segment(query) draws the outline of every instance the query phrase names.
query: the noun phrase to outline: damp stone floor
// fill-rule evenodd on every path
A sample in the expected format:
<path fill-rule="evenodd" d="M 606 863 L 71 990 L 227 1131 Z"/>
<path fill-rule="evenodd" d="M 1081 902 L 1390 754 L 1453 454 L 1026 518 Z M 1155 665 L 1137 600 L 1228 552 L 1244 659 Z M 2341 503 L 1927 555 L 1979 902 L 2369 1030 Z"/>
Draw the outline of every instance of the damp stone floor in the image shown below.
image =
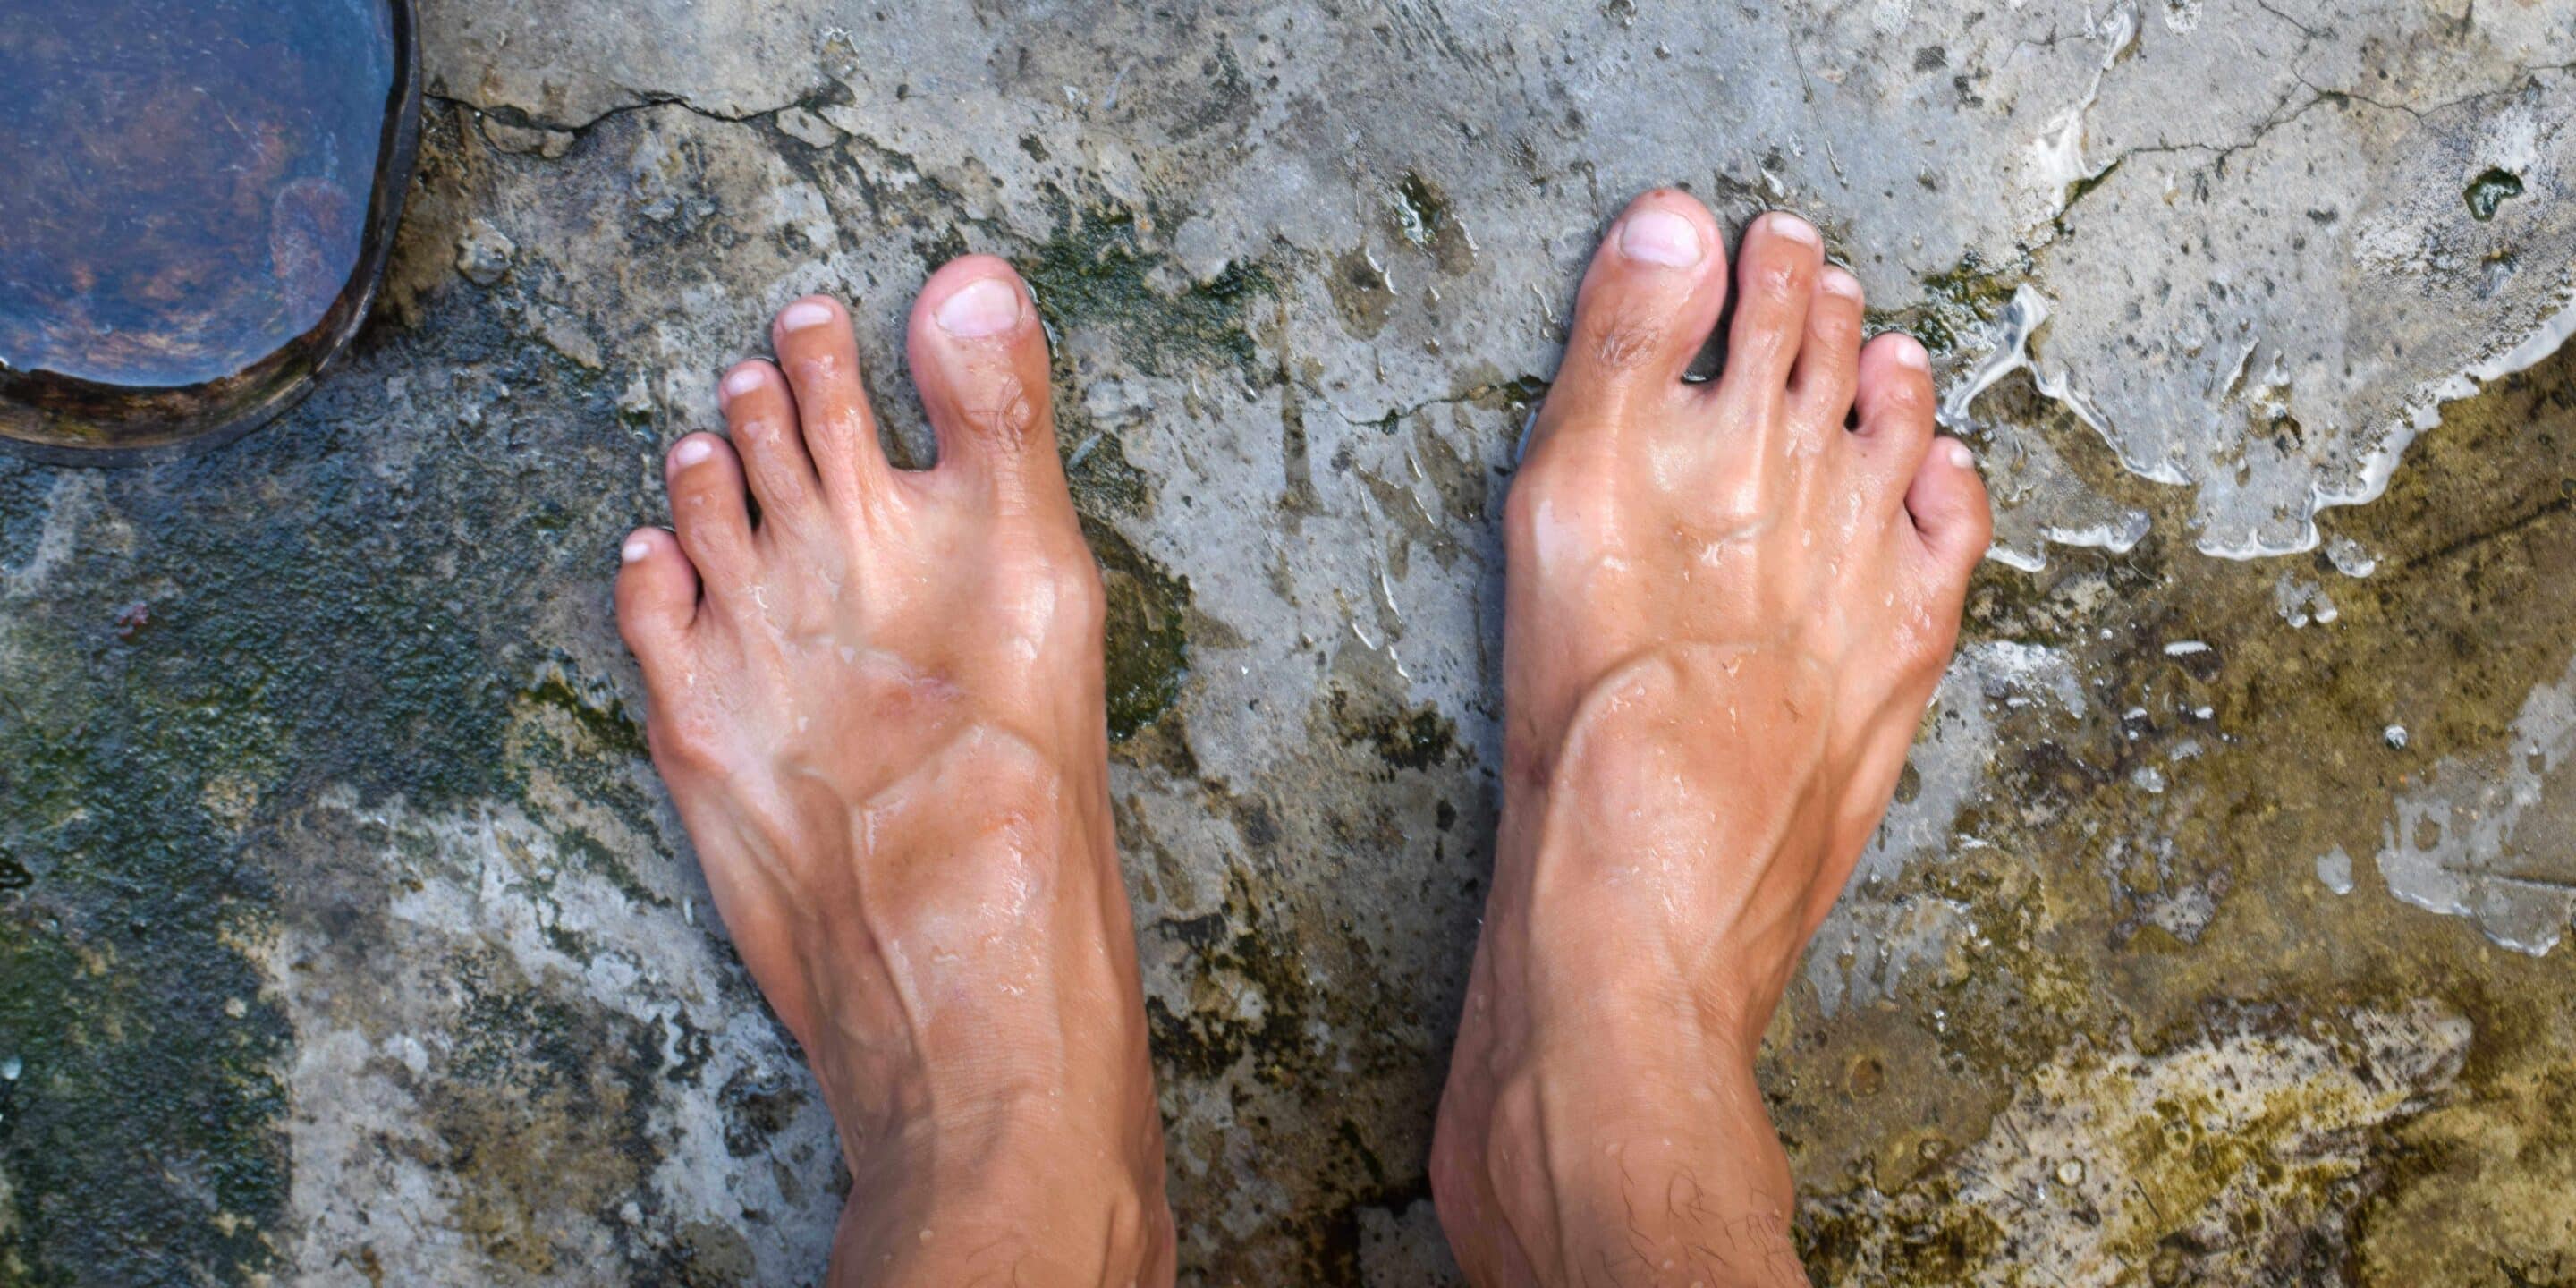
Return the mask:
<path fill-rule="evenodd" d="M 801 292 L 851 299 L 896 451 L 928 453 L 895 340 L 912 289 L 942 259 L 989 250 L 1029 276 L 1056 339 L 1060 444 L 1109 587 L 1116 814 L 1133 891 L 1187 1284 L 1449 1284 L 1422 1159 L 1487 872 L 1497 795 L 1498 511 L 1521 430 L 1554 365 L 1576 274 L 1605 219 L 1642 187 L 1682 184 L 1736 222 L 1769 205 L 1813 216 L 1895 326 L 1933 345 L 1951 425 L 1979 447 L 1997 490 L 2001 538 L 1891 816 L 1797 978 L 1761 1068 L 1802 1192 L 1796 1234 L 1820 1284 L 2514 1284 L 2576 1278 L 2576 592 L 2576 313 L 2576 12 L 2555 0 L 1883 0 L 894 5 L 822 0 L 419 0 L 426 102 L 420 158 L 383 298 L 349 356 L 285 419 L 207 455 L 113 472 L 0 461 L 0 1284 L 812 1284 L 846 1186 L 815 1090 L 731 955 L 643 747 L 639 688 L 608 611 L 616 536 L 657 514 L 660 448 L 715 421 L 713 379 Z"/>

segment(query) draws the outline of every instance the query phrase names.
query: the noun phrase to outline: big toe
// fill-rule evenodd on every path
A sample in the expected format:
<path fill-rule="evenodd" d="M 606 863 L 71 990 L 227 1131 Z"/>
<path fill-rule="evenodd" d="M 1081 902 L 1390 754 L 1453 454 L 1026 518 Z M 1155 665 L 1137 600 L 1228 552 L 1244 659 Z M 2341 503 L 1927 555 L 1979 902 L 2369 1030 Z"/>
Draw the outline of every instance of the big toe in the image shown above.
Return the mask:
<path fill-rule="evenodd" d="M 1675 189 L 1658 189 L 1636 197 L 1607 232 L 1585 274 L 1555 388 L 1580 405 L 1621 399 L 1640 391 L 1669 391 L 1677 386 L 1714 327 L 1727 295 L 1725 260 L 1717 220 L 1699 200 Z"/>
<path fill-rule="evenodd" d="M 1035 490 L 1063 491 L 1052 428 L 1048 358 L 1044 333 L 1027 287 L 1005 261 L 982 254 L 954 260 L 933 274 L 916 301 L 909 325 L 908 352 L 912 373 L 939 441 L 939 471 L 969 477 L 996 489 L 1007 499 L 1029 499 Z"/>

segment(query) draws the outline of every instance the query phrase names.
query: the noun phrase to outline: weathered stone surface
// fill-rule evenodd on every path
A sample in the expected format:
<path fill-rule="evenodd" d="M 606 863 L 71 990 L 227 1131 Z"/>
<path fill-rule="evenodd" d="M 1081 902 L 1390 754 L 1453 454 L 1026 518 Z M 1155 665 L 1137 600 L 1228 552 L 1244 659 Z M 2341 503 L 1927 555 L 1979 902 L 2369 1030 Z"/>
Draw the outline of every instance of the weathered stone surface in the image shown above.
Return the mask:
<path fill-rule="evenodd" d="M 422 6 L 433 110 L 388 302 L 346 369 L 274 428 L 204 460 L 116 476 L 0 468 L 0 1074 L 0 1281 L 798 1282 L 819 1266 L 841 1182 L 820 1106 L 726 949 L 639 744 L 638 691 L 607 616 L 614 539 L 655 500 L 660 445 L 715 422 L 711 381 L 802 291 L 851 297 L 898 451 L 930 452 L 896 356 L 909 292 L 939 259 L 988 249 L 1023 266 L 1058 337 L 1063 449 L 1110 582 L 1116 781 L 1192 1282 L 1419 1284 L 1446 1276 L 1421 1162 L 1482 888 L 1496 794 L 1497 505 L 1598 225 L 1639 187 L 1681 181 L 1735 217 L 1780 201 L 1823 221 L 1882 312 L 1935 342 L 1955 418 L 1985 449 L 2008 535 L 1894 813 L 1775 1028 L 1765 1077 L 1806 1193 L 1800 1234 L 1826 1282 L 2548 1283 L 2576 1263 L 2576 1016 L 2568 1009 L 2569 667 L 2576 659 L 2576 358 L 2547 359 L 2568 294 L 2576 16 L 2551 3 L 1584 6 L 1507 15 L 1428 4 L 882 10 L 824 0 L 577 7 L 443 0 Z"/>

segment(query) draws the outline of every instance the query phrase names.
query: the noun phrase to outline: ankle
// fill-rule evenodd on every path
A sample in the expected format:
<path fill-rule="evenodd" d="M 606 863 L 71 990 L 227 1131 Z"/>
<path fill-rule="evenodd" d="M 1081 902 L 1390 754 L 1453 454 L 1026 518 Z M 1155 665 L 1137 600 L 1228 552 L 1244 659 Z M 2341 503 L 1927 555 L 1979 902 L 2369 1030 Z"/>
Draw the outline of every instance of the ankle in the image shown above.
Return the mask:
<path fill-rule="evenodd" d="M 1007 1282 L 1030 1286 L 1168 1283 L 1173 1258 L 1174 1228 L 1164 1194 L 1159 1132 L 1140 1142 L 1110 1142 L 1017 1112 L 963 1129 L 923 1127 L 850 1155 L 851 1197 L 836 1239 L 833 1282 L 871 1284 Z"/>
<path fill-rule="evenodd" d="M 1434 1203 L 1455 1246 L 1518 1248 L 1539 1284 L 1589 1283 L 1584 1268 L 1644 1265 L 1635 1283 L 1804 1284 L 1789 1227 L 1795 1194 L 1788 1164 L 1750 1071 L 1725 1064 L 1682 1072 L 1657 1055 L 1599 1050 L 1533 1058 L 1522 1072 L 1498 1078 L 1488 1114 L 1467 1122 L 1454 1098 L 1445 1103 L 1432 1161 Z"/>
<path fill-rule="evenodd" d="M 1525 1047 L 1561 1049 L 1578 1062 L 1586 1052 L 1634 1051 L 1647 1069 L 1718 1071 L 1749 1083 L 1765 1032 L 1783 996 L 1806 933 L 1795 906 L 1748 897 L 1763 871 L 1795 862 L 1777 838 L 1744 841 L 1742 848 L 1712 845 L 1677 864 L 1659 857 L 1659 837 L 1624 840 L 1610 827 L 1557 827 L 1533 822 L 1525 834 L 1556 833 L 1518 848 L 1506 842 L 1486 914 L 1485 939 L 1495 950 L 1497 996 L 1509 998 L 1528 1026 Z"/>
<path fill-rule="evenodd" d="M 846 1165 L 854 1176 L 876 1175 L 908 1191 L 925 1187 L 940 1194 L 974 1192 L 998 1196 L 1024 1178 L 1041 1178 L 1031 1189 L 1041 1197 L 1060 1189 L 1093 1188 L 1106 1195 L 1160 1193 L 1163 1169 L 1159 1120 L 1150 1101 L 1135 1105 L 1085 1086 L 1043 1086 L 1024 1081 L 1002 1085 L 959 1078 L 953 1074 L 916 1076 L 899 1093 L 860 1100 L 834 1093 L 829 1079 L 825 1083 Z"/>
<path fill-rule="evenodd" d="M 951 1284 L 1006 1283 L 1031 1288 L 1162 1288 L 1172 1282 L 1176 1250 L 1171 1212 L 1159 1192 L 1108 1191 L 1040 1172 L 1011 1183 L 937 1192 L 920 1201 L 889 1201 L 890 1192 L 859 1178 L 836 1232 L 829 1284 L 944 1288 Z"/>

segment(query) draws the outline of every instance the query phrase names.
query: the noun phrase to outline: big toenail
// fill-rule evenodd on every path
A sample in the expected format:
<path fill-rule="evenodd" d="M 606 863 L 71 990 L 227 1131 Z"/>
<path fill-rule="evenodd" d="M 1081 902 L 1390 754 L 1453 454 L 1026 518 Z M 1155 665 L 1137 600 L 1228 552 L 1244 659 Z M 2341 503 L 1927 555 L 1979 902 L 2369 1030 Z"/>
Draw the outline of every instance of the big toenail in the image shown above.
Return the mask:
<path fill-rule="evenodd" d="M 1812 224 L 1797 215 L 1774 210 L 1767 218 L 1772 231 L 1785 238 L 1812 246 L 1822 245 L 1820 235 Z"/>
<path fill-rule="evenodd" d="M 1649 208 L 1632 213 L 1624 222 L 1619 239 L 1620 250 L 1631 259 L 1672 267 L 1686 267 L 1698 263 L 1703 253 L 1698 230 L 1687 218 L 1667 210 Z"/>
<path fill-rule="evenodd" d="M 1900 364 L 1920 370 L 1929 370 L 1929 356 L 1923 345 L 1912 336 L 1899 334 L 1892 343 L 1892 357 Z"/>
<path fill-rule="evenodd" d="M 819 301 L 805 300 L 790 305 L 778 314 L 778 326 L 784 331 L 793 332 L 824 324 L 832 320 L 833 312 L 830 306 Z"/>
<path fill-rule="evenodd" d="M 1018 323 L 1021 309 L 1021 292 L 1009 283 L 997 278 L 986 277 L 970 283 L 950 295 L 936 310 L 936 320 L 942 329 L 959 338 L 984 338 L 1007 332 Z"/>
<path fill-rule="evenodd" d="M 713 453 L 712 445 L 704 439 L 692 438 L 681 443 L 674 452 L 674 459 L 678 465 L 685 467 L 695 465 L 708 459 Z"/>
<path fill-rule="evenodd" d="M 640 536 L 627 541 L 621 549 L 621 556 L 624 562 L 631 563 L 639 561 L 648 556 L 652 548 L 650 541 Z"/>
<path fill-rule="evenodd" d="M 728 400 L 746 395 L 759 387 L 762 382 L 762 374 L 758 367 L 746 366 L 727 375 L 721 384 L 721 392 Z"/>

